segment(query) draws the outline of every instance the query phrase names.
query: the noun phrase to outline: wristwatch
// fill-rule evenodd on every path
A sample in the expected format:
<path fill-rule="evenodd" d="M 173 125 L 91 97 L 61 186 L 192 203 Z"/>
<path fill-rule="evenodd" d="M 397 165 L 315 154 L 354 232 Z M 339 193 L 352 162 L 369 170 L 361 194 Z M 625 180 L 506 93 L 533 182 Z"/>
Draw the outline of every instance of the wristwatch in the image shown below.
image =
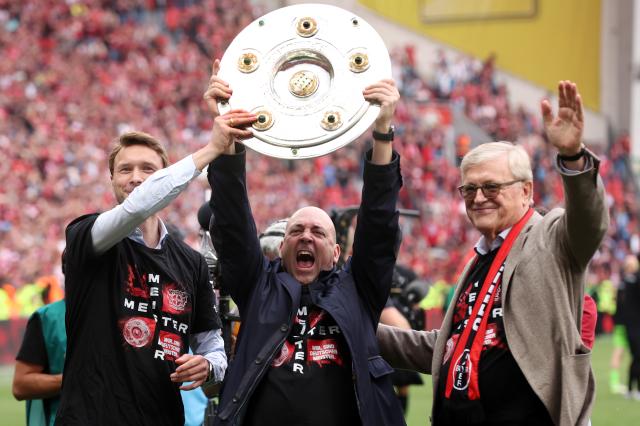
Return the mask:
<path fill-rule="evenodd" d="M 379 141 L 381 141 L 390 142 L 394 140 L 394 131 L 395 129 L 393 125 L 391 125 L 387 133 L 383 133 L 379 132 L 374 129 L 372 133 L 374 140 Z"/>
<path fill-rule="evenodd" d="M 207 397 L 212 398 L 219 395 L 220 390 L 221 386 L 221 382 L 215 376 L 213 364 L 209 361 L 209 372 L 206 378 L 204 383 L 202 385 L 202 389 Z"/>
<path fill-rule="evenodd" d="M 586 149 L 584 145 L 582 145 L 580 151 L 576 154 L 569 156 L 558 154 L 558 157 L 563 161 L 576 161 L 583 157 L 586 153 Z"/>

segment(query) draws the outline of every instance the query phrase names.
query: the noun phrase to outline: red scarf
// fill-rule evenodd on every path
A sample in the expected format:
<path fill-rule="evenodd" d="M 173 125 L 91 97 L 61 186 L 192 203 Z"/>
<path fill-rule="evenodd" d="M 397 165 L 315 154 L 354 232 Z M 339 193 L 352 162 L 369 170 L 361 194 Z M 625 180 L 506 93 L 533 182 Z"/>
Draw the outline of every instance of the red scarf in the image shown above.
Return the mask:
<path fill-rule="evenodd" d="M 495 299 L 494 295 L 501 282 L 505 261 L 516 239 L 525 225 L 533 214 L 531 207 L 522 218 L 512 227 L 493 260 L 483 283 L 478 297 L 468 321 L 455 346 L 448 371 L 445 392 L 445 399 L 467 400 L 471 401 L 480 399 L 480 394 L 478 376 L 480 358 L 485 338 L 488 319 Z"/>

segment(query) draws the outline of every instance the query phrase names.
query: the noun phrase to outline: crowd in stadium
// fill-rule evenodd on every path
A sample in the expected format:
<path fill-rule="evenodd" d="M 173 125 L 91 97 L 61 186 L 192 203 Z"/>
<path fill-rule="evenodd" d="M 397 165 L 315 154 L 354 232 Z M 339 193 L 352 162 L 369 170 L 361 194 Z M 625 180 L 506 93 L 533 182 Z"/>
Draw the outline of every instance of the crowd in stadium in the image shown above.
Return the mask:
<path fill-rule="evenodd" d="M 233 0 L 175 1 L 134 0 L 104 1 L 0 1 L 0 121 L 0 281 L 18 288 L 50 274 L 60 276 L 60 257 L 64 244 L 64 230 L 69 220 L 83 213 L 106 210 L 115 202 L 106 180 L 108 145 L 123 131 L 135 129 L 150 133 L 165 142 L 174 161 L 206 143 L 212 123 L 202 98 L 211 70 L 212 57 L 221 57 L 233 37 L 255 17 L 249 2 Z M 420 210 L 420 220 L 404 219 L 404 236 L 399 262 L 411 266 L 424 280 L 451 280 L 478 236 L 468 222 L 456 187 L 461 183 L 456 159 L 447 154 L 447 146 L 455 145 L 456 156 L 463 155 L 470 142 L 464 135 L 457 135 L 451 121 L 452 111 L 462 111 L 493 139 L 518 141 L 534 159 L 535 206 L 552 207 L 562 203 L 561 181 L 552 170 L 551 149 L 541 131 L 538 104 L 515 106 L 510 103 L 507 88 L 496 81 L 493 57 L 482 62 L 462 56 L 453 62 L 443 56 L 435 58 L 430 69 L 417 70 L 412 46 L 392 52 L 394 75 L 403 98 L 397 108 L 395 149 L 401 154 L 404 182 L 400 207 Z M 326 210 L 359 204 L 363 152 L 368 145 L 368 133 L 358 141 L 327 156 L 296 162 L 278 160 L 255 153 L 248 154 L 248 182 L 258 230 L 305 205 L 316 205 Z M 598 152 L 602 159 L 601 172 L 608 192 L 611 221 L 609 233 L 593 263 L 593 283 L 600 279 L 600 265 L 607 264 L 615 280 L 625 255 L 638 248 L 637 196 L 629 164 L 629 138 L 622 136 Z M 206 181 L 192 186 L 163 212 L 163 218 L 180 228 L 194 247 L 198 245 L 196 211 L 205 199 Z"/>

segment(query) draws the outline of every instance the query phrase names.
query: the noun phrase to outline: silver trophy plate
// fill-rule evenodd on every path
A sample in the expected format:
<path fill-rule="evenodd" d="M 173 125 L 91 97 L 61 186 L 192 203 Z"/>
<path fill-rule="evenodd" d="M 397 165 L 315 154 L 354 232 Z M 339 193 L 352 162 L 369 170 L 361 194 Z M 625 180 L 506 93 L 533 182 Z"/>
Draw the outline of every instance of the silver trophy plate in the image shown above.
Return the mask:
<path fill-rule="evenodd" d="M 278 9 L 254 21 L 239 33 L 224 54 L 218 75 L 230 85 L 234 92 L 229 102 L 219 102 L 221 115 L 233 109 L 242 109 L 255 113 L 259 120 L 252 126 L 253 138 L 244 141 L 245 145 L 263 154 L 279 158 L 296 159 L 321 156 L 344 146 L 364 133 L 375 120 L 380 108 L 364 100 L 362 92 L 365 87 L 382 79 L 391 78 L 391 64 L 388 52 L 382 39 L 372 27 L 359 17 L 350 12 L 334 6 L 318 4 L 301 4 Z"/>

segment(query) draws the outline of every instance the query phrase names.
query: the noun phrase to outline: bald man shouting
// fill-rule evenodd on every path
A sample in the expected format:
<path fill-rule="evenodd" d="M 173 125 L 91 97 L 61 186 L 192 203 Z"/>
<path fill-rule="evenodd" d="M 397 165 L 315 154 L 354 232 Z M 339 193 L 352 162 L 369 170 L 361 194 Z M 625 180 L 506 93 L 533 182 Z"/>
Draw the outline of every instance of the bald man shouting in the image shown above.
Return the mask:
<path fill-rule="evenodd" d="M 244 146 L 229 140 L 228 152 L 210 164 L 208 177 L 212 190 L 211 204 L 214 220 L 211 231 L 220 258 L 221 281 L 239 307 L 242 322 L 235 353 L 223 386 L 215 425 L 405 425 L 403 416 L 389 377 L 392 369 L 380 356 L 375 334 L 380 313 L 389 294 L 395 258 L 394 247 L 398 230 L 397 198 L 401 182 L 398 154 L 393 151 L 391 122 L 399 94 L 392 80 L 384 80 L 364 90 L 364 98 L 380 105 L 381 111 L 375 123 L 373 149 L 366 154 L 363 191 L 352 257 L 342 269 L 336 267 L 340 252 L 333 223 L 324 211 L 315 207 L 303 207 L 289 218 L 281 248 L 281 257 L 269 262 L 261 252 L 246 190 Z M 231 91 L 225 83 L 214 75 L 207 93 L 218 99 L 230 97 Z M 246 117 L 239 111 L 238 116 L 230 118 L 232 126 L 247 127 Z M 211 101 L 213 115 L 218 114 Z"/>

